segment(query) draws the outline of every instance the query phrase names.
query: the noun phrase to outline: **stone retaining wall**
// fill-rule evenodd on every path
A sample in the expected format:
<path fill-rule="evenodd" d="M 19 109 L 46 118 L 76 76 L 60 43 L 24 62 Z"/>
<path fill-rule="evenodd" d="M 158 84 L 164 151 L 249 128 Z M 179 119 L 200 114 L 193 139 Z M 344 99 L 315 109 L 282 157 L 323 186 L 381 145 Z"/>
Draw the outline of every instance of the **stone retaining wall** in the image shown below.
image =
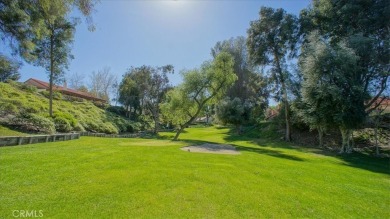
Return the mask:
<path fill-rule="evenodd" d="M 23 136 L 10 136 L 0 137 L 0 147 L 3 146 L 11 146 L 29 144 L 42 143 L 49 142 L 64 141 L 77 139 L 81 138 L 79 133 L 71 133 L 69 134 L 64 134 L 44 135 Z"/>

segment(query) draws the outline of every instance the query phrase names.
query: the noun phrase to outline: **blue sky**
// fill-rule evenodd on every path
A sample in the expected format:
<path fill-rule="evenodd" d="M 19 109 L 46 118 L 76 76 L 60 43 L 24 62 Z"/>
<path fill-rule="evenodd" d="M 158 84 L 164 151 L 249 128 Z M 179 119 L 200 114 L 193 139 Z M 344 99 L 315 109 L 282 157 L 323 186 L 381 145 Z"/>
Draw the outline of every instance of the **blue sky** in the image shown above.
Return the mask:
<path fill-rule="evenodd" d="M 77 72 L 87 77 L 92 71 L 96 71 L 105 67 L 110 67 L 112 72 L 120 79 L 129 67 L 145 65 L 157 66 L 172 64 L 175 68 L 175 74 L 171 78 L 172 85 L 179 83 L 181 79 L 178 73 L 181 69 L 189 69 L 197 67 L 204 61 L 211 58 L 210 51 L 216 42 L 238 36 L 246 36 L 250 21 L 258 19 L 258 13 L 261 6 L 265 6 L 277 8 L 283 8 L 288 12 L 298 15 L 300 10 L 308 6 L 311 1 L 305 0 L 287 0 L 259 1 L 232 0 L 228 1 L 218 0 L 211 1 L 203 0 L 198 1 L 192 0 L 172 0 L 160 1 L 156 0 L 136 1 L 132 0 L 122 1 L 114 1 L 102 0 L 97 6 L 93 18 L 97 29 L 93 32 L 89 32 L 84 22 L 77 26 L 72 52 L 75 58 L 71 62 L 67 75 Z M 47 81 L 48 76 L 43 68 L 29 65 L 25 63 L 21 69 L 21 82 L 31 77 Z M 84 84 L 88 84 L 87 79 Z"/>

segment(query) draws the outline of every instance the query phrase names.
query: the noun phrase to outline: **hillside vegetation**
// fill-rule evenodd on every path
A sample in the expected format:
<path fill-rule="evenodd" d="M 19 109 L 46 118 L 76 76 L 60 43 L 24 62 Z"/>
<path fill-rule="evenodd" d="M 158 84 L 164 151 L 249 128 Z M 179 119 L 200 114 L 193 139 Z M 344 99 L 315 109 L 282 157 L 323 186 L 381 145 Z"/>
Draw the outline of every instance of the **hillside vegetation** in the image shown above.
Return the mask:
<path fill-rule="evenodd" d="M 9 83 L 0 83 L 0 125 L 27 132 L 36 133 L 48 133 L 78 131 L 84 131 L 110 133 L 129 132 L 137 130 L 138 124 L 121 116 L 105 110 L 96 106 L 92 102 L 77 98 L 73 98 L 68 96 L 64 96 L 59 93 L 54 93 L 53 110 L 54 114 L 53 118 L 49 118 L 48 109 L 49 106 L 48 91 L 38 92 L 37 88 L 20 83 L 13 82 Z"/>

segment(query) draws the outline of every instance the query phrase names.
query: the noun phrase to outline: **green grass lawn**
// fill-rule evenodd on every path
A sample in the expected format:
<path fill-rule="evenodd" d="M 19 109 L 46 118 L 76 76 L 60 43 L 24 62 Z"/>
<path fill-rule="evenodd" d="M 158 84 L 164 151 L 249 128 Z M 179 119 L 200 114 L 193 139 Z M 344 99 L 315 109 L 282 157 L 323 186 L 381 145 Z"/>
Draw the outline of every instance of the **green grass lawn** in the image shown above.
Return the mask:
<path fill-rule="evenodd" d="M 6 127 L 0 125 L 0 137 L 3 136 L 24 136 L 28 135 L 28 134 L 12 130 Z"/>
<path fill-rule="evenodd" d="M 181 135 L 181 142 L 173 142 L 167 139 L 174 133 L 163 133 L 161 139 L 118 139 L 83 137 L 80 140 L 0 148 L 0 218 L 12 218 L 13 210 L 42 210 L 44 218 L 218 218 L 294 218 L 299 217 L 322 218 L 390 218 L 390 195 L 389 160 L 372 158 L 356 154 L 345 156 L 336 156 L 283 143 L 232 136 L 227 128 L 191 128 Z M 233 144 L 241 151 L 241 155 L 230 155 L 195 153 L 178 150 L 182 146 L 200 143 L 204 141 Z"/>

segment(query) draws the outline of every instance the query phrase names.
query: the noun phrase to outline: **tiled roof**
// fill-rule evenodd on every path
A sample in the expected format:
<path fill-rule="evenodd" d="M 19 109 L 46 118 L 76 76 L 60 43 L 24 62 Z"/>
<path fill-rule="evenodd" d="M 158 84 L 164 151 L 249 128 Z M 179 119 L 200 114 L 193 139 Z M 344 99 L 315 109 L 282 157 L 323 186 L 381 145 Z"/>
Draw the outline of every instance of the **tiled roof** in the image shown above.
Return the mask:
<path fill-rule="evenodd" d="M 72 96 L 78 97 L 90 100 L 98 101 L 102 101 L 106 102 L 104 99 L 98 98 L 88 93 L 60 86 L 54 85 L 53 88 L 53 90 L 58 91 L 62 93 L 67 95 Z M 40 89 L 49 89 L 49 83 L 32 78 L 29 78 L 25 83 L 35 86 Z"/>

